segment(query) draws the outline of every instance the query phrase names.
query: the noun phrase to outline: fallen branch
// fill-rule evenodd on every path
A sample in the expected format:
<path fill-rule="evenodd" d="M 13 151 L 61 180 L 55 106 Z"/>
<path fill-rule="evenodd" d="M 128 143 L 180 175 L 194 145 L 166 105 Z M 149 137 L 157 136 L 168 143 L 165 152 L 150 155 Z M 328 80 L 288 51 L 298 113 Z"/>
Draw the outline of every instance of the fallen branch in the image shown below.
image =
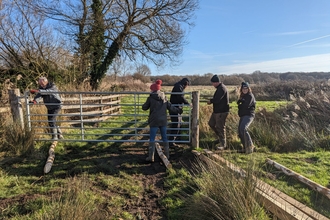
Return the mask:
<path fill-rule="evenodd" d="M 172 168 L 172 166 L 169 161 L 168 159 L 164 154 L 159 143 L 156 143 L 156 149 L 159 156 L 162 160 L 166 167 L 166 168 L 170 169 L 168 168 Z"/>
<path fill-rule="evenodd" d="M 44 172 L 45 174 L 49 173 L 53 164 L 55 157 L 55 148 L 58 142 L 56 141 L 54 141 L 51 145 L 49 150 L 49 154 L 48 158 L 44 167 Z"/>

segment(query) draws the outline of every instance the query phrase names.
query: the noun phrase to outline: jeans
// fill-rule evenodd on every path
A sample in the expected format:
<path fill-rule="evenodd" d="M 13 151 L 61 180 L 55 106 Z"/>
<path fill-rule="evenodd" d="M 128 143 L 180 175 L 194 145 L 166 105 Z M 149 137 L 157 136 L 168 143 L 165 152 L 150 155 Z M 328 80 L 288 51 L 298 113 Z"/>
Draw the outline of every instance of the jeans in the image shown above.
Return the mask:
<path fill-rule="evenodd" d="M 239 121 L 238 132 L 240 140 L 244 147 L 245 148 L 253 145 L 252 140 L 248 131 L 248 128 L 254 119 L 254 117 L 252 116 L 242 116 Z"/>
<path fill-rule="evenodd" d="M 156 134 L 158 130 L 159 128 L 160 130 L 160 131 L 163 143 L 164 142 L 168 142 L 167 136 L 166 131 L 167 133 L 167 126 L 161 126 L 159 127 L 150 127 L 150 142 L 154 142 L 155 140 Z"/>

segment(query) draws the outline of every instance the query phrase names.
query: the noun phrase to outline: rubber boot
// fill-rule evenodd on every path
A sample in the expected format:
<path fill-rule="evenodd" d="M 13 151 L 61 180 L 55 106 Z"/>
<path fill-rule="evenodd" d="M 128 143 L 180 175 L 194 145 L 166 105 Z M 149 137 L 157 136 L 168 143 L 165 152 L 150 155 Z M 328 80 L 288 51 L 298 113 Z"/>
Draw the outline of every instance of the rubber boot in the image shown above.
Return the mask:
<path fill-rule="evenodd" d="M 241 146 L 241 148 L 236 151 L 239 153 L 246 153 L 246 148 L 243 144 L 243 146 Z"/>
<path fill-rule="evenodd" d="M 168 160 L 170 156 L 169 153 L 169 142 L 164 142 L 164 151 L 165 155 L 167 158 Z"/>
<path fill-rule="evenodd" d="M 59 126 L 57 126 L 58 139 L 64 139 L 63 134 L 62 136 L 62 132 Z"/>
<path fill-rule="evenodd" d="M 250 143 L 248 147 L 246 147 L 246 154 L 250 154 L 254 152 L 255 147 L 251 142 L 251 145 Z"/>
<path fill-rule="evenodd" d="M 53 141 L 58 140 L 57 128 L 56 130 L 56 128 L 52 128 L 51 130 L 52 136 L 52 140 L 55 140 Z"/>
<path fill-rule="evenodd" d="M 150 162 L 154 162 L 154 158 L 155 146 L 155 142 L 151 142 L 149 143 L 148 154 L 148 158 L 147 156 L 146 161 Z"/>

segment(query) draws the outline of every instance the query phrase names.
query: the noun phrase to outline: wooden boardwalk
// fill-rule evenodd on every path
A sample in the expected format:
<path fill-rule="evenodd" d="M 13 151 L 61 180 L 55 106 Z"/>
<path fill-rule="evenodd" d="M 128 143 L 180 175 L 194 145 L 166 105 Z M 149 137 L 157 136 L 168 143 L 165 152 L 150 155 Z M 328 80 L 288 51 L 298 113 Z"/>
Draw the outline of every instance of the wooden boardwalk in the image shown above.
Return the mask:
<path fill-rule="evenodd" d="M 256 190 L 260 204 L 274 215 L 274 219 L 287 220 L 330 220 L 330 219 L 326 217 L 289 196 L 266 183 L 260 180 L 255 177 L 257 184 L 257 188 Z M 231 163 L 219 155 L 209 150 L 204 149 L 204 154 L 196 151 L 193 152 L 200 157 L 206 157 L 211 159 L 221 164 L 221 165 L 225 165 L 235 172 L 239 173 L 243 178 L 245 175 L 245 171 L 239 167 Z"/>

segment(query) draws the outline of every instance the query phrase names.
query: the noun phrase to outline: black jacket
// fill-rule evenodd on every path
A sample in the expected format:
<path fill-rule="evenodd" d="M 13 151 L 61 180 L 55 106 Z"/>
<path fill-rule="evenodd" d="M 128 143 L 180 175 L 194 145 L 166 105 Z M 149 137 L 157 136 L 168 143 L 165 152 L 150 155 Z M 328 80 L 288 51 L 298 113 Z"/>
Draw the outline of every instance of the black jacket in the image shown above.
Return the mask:
<path fill-rule="evenodd" d="M 224 113 L 229 112 L 229 95 L 226 86 L 222 83 L 220 83 L 216 88 L 216 90 L 213 97 L 210 101 L 213 105 L 213 113 Z"/>
<path fill-rule="evenodd" d="M 152 92 L 145 102 L 142 106 L 142 109 L 146 111 L 146 110 L 150 109 L 148 121 L 150 127 L 154 127 L 167 126 L 167 110 L 177 113 L 181 114 L 182 113 L 182 109 L 177 108 L 171 105 L 171 103 L 167 101 L 164 92 L 158 91 L 156 92 Z"/>
<path fill-rule="evenodd" d="M 170 98 L 170 102 L 173 104 L 184 104 L 189 105 L 189 102 L 184 98 L 184 94 L 171 94 Z M 184 92 L 184 88 L 185 89 L 184 85 L 182 81 L 178 81 L 180 82 L 175 83 L 174 88 L 173 86 L 172 92 L 176 92 L 180 93 Z"/>
<path fill-rule="evenodd" d="M 46 88 L 41 87 L 40 85 L 39 90 L 39 91 L 35 97 L 34 99 L 38 104 L 42 98 L 47 109 L 50 110 L 61 108 L 61 105 L 62 101 L 57 89 L 56 85 L 52 83 L 48 83 L 46 87 Z M 47 94 L 44 93 L 47 92 Z"/>
<path fill-rule="evenodd" d="M 248 94 L 244 94 L 237 102 L 238 106 L 238 113 L 239 117 L 248 116 L 255 116 L 255 111 L 256 101 L 254 95 L 251 93 L 246 93 Z"/>

